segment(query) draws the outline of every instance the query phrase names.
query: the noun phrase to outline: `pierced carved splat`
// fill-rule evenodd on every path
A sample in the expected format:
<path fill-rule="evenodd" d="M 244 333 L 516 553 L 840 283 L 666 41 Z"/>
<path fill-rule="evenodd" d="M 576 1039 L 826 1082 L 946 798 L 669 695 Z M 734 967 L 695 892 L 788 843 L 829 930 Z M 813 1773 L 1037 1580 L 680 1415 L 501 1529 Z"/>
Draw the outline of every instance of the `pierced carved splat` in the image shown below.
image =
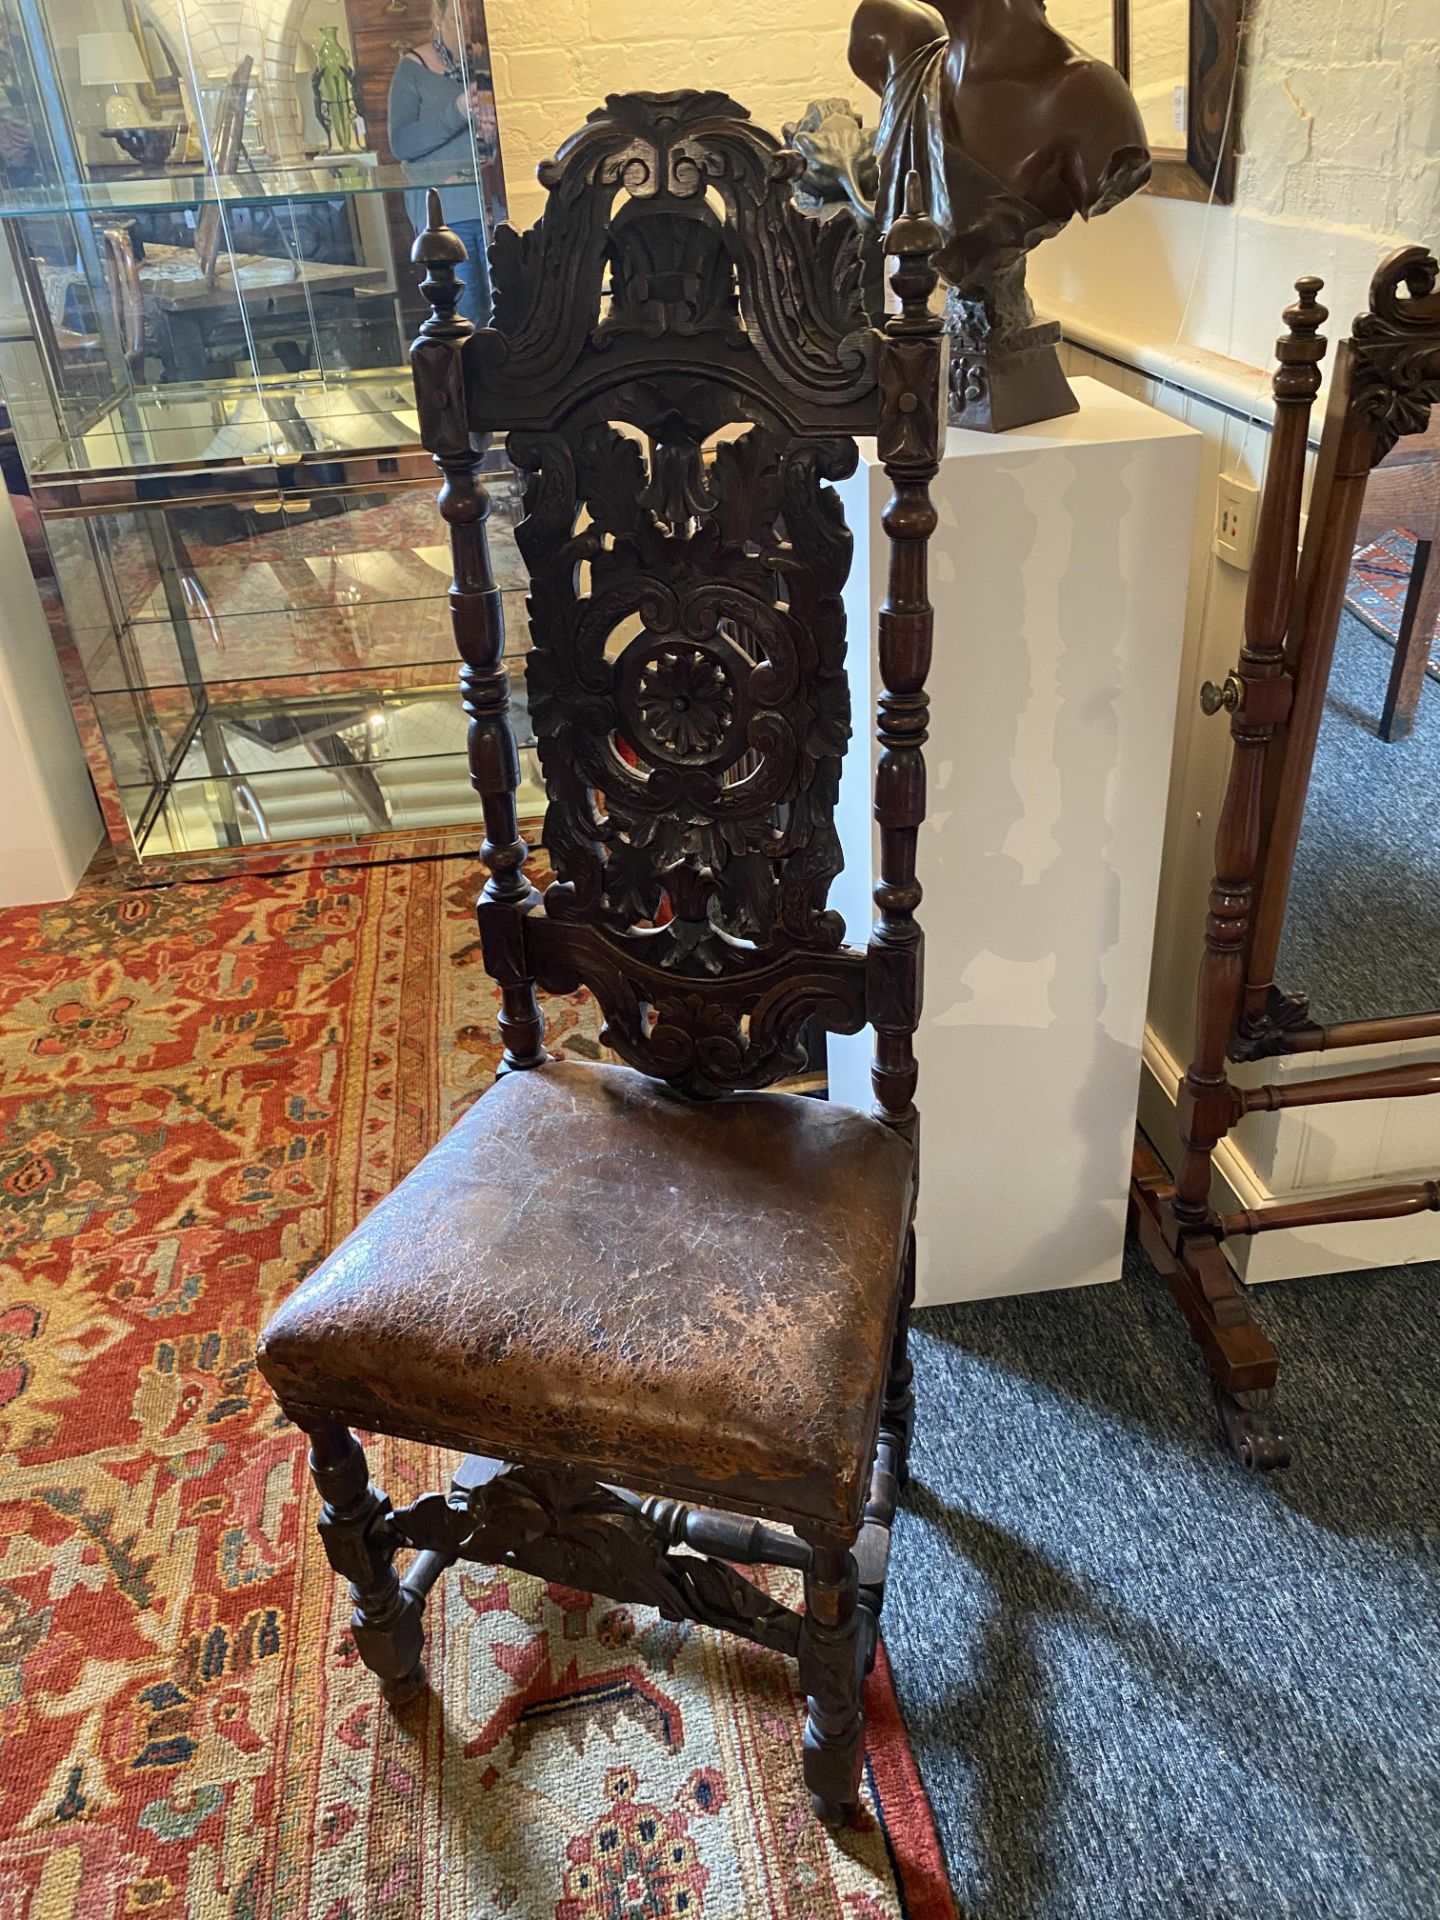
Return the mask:
<path fill-rule="evenodd" d="M 852 541 L 829 483 L 854 469 L 855 444 L 846 437 L 793 437 L 774 417 L 706 447 L 707 436 L 744 411 L 739 394 L 687 378 L 661 393 L 606 394 L 601 417 L 583 407 L 562 430 L 511 433 L 508 450 L 525 475 L 525 514 L 516 536 L 531 578 L 528 700 L 548 797 L 544 839 L 558 878 L 546 900 L 546 928 L 585 926 L 601 938 L 566 948 L 607 1013 L 607 1041 L 634 1064 L 700 1091 L 764 1083 L 803 1061 L 794 1039 L 806 1019 L 827 1009 L 848 1029 L 864 1019 L 858 965 L 827 975 L 819 991 L 785 994 L 782 1020 L 754 1025 L 763 974 L 781 956 L 836 955 L 845 931 L 826 899 L 842 860 L 833 818 L 850 721 L 842 594 Z M 707 1001 L 689 981 L 728 988 Z M 541 979 L 552 947 L 540 940 Z M 852 991 L 836 998 L 847 970 Z"/>
<path fill-rule="evenodd" d="M 923 679 L 930 641 L 922 548 L 934 519 L 924 494 L 938 457 L 939 334 L 926 305 L 938 232 L 914 203 L 892 231 L 901 309 L 877 330 L 865 318 L 859 228 L 850 213 L 815 223 L 796 207 L 792 183 L 805 164 L 720 93 L 613 96 L 541 171 L 548 208 L 525 235 L 502 229 L 491 248 L 495 325 L 474 334 L 456 311 L 459 243 L 442 225 L 437 196 L 415 250 L 432 310 L 412 353 L 422 434 L 446 477 L 440 500 L 457 561 L 452 599 L 470 733 L 471 776 L 487 813 L 481 924 L 487 966 L 501 987 L 507 1068 L 544 1061 L 537 989 L 592 988 L 607 1019 L 602 1039 L 631 1064 L 697 1096 L 765 1086 L 805 1064 L 799 1036 L 808 1022 L 851 1033 L 875 1017 L 884 1056 L 876 1097 L 887 1118 L 913 1126 L 911 1042 L 919 1008 L 918 888 L 901 877 L 923 809 Z M 834 484 L 854 471 L 857 433 L 874 433 L 898 494 L 889 518 L 892 598 L 882 618 L 883 748 L 876 812 L 891 868 L 868 956 L 848 946 L 827 895 L 842 862 L 833 814 L 850 726 L 842 597 L 852 548 Z M 530 575 L 529 705 L 547 790 L 546 844 L 558 876 L 542 909 L 524 876 L 500 603 L 486 555 L 480 461 L 491 433 L 501 433 L 526 485 L 518 542 Z"/>
<path fill-rule="evenodd" d="M 798 1034 L 809 1020 L 852 1032 L 865 1022 L 864 964 L 827 899 L 843 860 L 833 818 L 850 724 L 842 597 L 853 546 L 832 484 L 855 470 L 855 433 L 877 428 L 886 344 L 864 315 L 858 226 L 851 218 L 816 224 L 797 210 L 791 183 L 803 164 L 720 93 L 612 97 L 541 171 L 548 208 L 528 234 L 501 231 L 492 250 L 496 322 L 463 344 L 465 404 L 471 423 L 500 431 L 525 485 L 518 544 L 530 577 L 529 709 L 548 796 L 544 840 L 558 879 L 525 930 L 523 965 L 543 987 L 590 986 L 606 1014 L 605 1042 L 632 1064 L 698 1095 L 765 1085 L 805 1064 Z"/>
<path fill-rule="evenodd" d="M 854 467 L 853 442 L 783 441 L 759 425 L 702 461 L 698 440 L 670 415 L 655 426 L 647 449 L 609 424 L 566 435 L 511 435 L 511 453 L 527 472 L 526 515 L 516 536 L 531 576 L 530 710 L 549 796 L 545 838 L 559 880 L 546 905 L 552 919 L 589 922 L 634 945 L 647 965 L 700 977 L 745 971 L 786 945 L 835 950 L 843 925 L 825 906 L 829 886 L 842 861 L 832 816 L 850 724 L 842 593 L 851 543 L 826 482 Z"/>

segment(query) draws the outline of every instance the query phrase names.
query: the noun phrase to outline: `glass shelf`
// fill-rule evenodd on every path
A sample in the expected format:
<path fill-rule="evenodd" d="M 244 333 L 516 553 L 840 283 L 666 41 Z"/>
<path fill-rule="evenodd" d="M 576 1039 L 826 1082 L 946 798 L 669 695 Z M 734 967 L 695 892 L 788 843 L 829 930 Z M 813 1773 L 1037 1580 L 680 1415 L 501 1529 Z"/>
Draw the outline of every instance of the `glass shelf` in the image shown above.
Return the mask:
<path fill-rule="evenodd" d="M 258 701 L 243 688 L 212 687 L 205 712 L 188 714 L 173 703 L 148 736 L 129 726 L 115 763 L 122 803 L 143 856 L 207 853 L 295 841 L 352 839 L 378 833 L 473 826 L 478 838 L 483 832 L 464 757 L 465 718 L 452 687 L 398 689 L 357 674 L 319 697 L 296 691 L 289 699 Z M 513 709 L 522 762 L 521 811 L 541 808 L 543 797 L 520 688 Z M 164 754 L 175 769 L 162 783 L 153 776 L 151 754 Z"/>
<path fill-rule="evenodd" d="M 76 634 L 77 651 L 88 682 L 96 695 L 189 686 L 195 674 L 219 678 L 243 662 L 247 680 L 257 686 L 302 674 L 316 678 L 363 668 L 421 668 L 450 673 L 452 687 L 457 668 L 447 601 L 432 599 L 386 603 L 374 610 L 358 607 L 351 618 L 331 613 L 312 615 L 288 611 L 193 626 L 184 644 L 170 622 L 138 623 L 119 640 L 102 625 Z M 504 596 L 506 631 L 520 641 L 525 633 L 524 595 Z"/>
<path fill-rule="evenodd" d="M 189 508 L 141 509 L 52 525 L 52 557 L 69 612 L 71 633 L 87 684 L 98 693 L 235 677 L 239 661 L 246 676 L 262 681 L 297 672 L 325 674 L 372 664 L 391 666 L 455 661 L 447 593 L 453 564 L 431 484 L 421 487 L 324 494 L 307 501 L 277 501 L 269 512 L 209 502 Z M 508 474 L 492 481 L 491 545 L 507 628 L 517 641 L 526 632 L 525 577 L 510 531 L 518 512 L 518 490 Z"/>
<path fill-rule="evenodd" d="M 17 185 L 0 183 L 0 217 L 27 217 L 81 214 L 100 216 L 193 208 L 208 203 L 255 205 L 279 201 L 303 201 L 388 192 L 405 192 L 420 187 L 454 185 L 453 175 L 429 177 L 422 165 L 406 170 L 392 160 L 382 160 L 373 153 L 322 155 L 298 165 L 263 166 L 228 175 L 213 174 L 200 164 L 151 175 L 119 168 L 109 175 Z"/>
<path fill-rule="evenodd" d="M 85 736 L 107 819 L 144 863 L 243 851 L 273 843 L 324 842 L 475 824 L 478 808 L 466 770 L 466 730 L 448 599 L 451 557 L 430 481 L 275 502 L 273 512 L 213 500 L 62 517 L 50 523 L 50 553 L 69 616 L 69 678 L 84 689 Z M 509 471 L 492 477 L 491 551 L 508 633 L 513 716 L 524 769 L 523 807 L 543 804 L 530 745 L 524 677 L 527 631 L 524 574 L 512 533 L 520 510 L 518 481 Z"/>
<path fill-rule="evenodd" d="M 357 793 L 340 772 L 321 768 L 253 774 L 241 780 L 208 778 L 174 783 L 139 835 L 143 859 L 152 862 L 321 842 L 355 844 L 380 834 L 462 828 L 470 830 L 477 850 L 484 827 L 477 819 L 476 801 L 460 760 L 452 757 L 389 762 L 376 775 L 375 792 Z M 521 808 L 538 809 L 544 802 L 527 753 L 522 753 Z"/>
<path fill-rule="evenodd" d="M 49 496 L 58 481 L 79 476 L 96 479 L 140 469 L 184 478 L 185 470 L 284 463 L 337 454 L 418 452 L 419 425 L 408 367 L 392 367 L 155 387 L 114 397 L 95 417 L 36 452 L 31 462 L 32 486 L 41 491 L 40 506 L 54 510 L 81 503 Z M 212 479 L 203 491 L 219 491 Z M 251 484 L 265 484 L 258 473 Z"/>

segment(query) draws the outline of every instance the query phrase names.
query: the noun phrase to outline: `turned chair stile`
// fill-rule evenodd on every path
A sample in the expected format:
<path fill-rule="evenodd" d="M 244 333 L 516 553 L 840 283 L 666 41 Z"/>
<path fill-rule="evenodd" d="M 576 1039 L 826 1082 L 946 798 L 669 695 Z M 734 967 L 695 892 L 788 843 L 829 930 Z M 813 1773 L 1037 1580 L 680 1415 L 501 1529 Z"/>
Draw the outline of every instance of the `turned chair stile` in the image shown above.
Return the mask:
<path fill-rule="evenodd" d="M 485 967 L 500 991 L 500 1075 L 457 1126 L 274 1316 L 259 1361 L 287 1415 L 309 1433 L 326 1552 L 352 1591 L 356 1647 L 397 1703 L 422 1685 L 422 1606 L 436 1578 L 458 1558 L 503 1565 L 743 1635 L 796 1657 L 808 1704 L 803 1765 L 816 1813 L 833 1824 L 856 1806 L 863 1748 L 862 1678 L 874 1655 L 893 1518 L 914 1419 L 908 1346 L 917 1150 L 916 1061 L 922 946 L 916 914 L 931 628 L 926 559 L 941 433 L 941 321 L 929 311 L 940 235 L 911 192 L 887 238 L 898 308 L 879 329 L 865 318 L 856 223 L 806 220 L 791 195 L 801 162 L 719 93 L 613 96 L 541 171 L 548 211 L 524 237 L 502 227 L 492 248 L 495 322 L 477 334 L 458 312 L 460 243 L 432 213 L 414 251 L 431 311 L 412 352 L 423 440 L 436 457 L 455 564 L 450 596 L 487 874 L 477 907 Z M 831 483 L 853 471 L 859 434 L 873 434 L 890 482 L 888 590 L 879 615 L 876 919 L 865 950 L 848 945 L 826 895 L 841 862 L 833 815 L 849 724 L 843 598 L 852 542 Z M 542 897 L 527 874 L 501 602 L 488 555 L 482 461 L 498 433 L 524 484 L 518 545 L 530 579 L 529 704 L 547 796 L 544 842 L 556 876 Z M 776 1089 L 802 1066 L 809 1023 L 875 1034 L 872 1115 Z M 452 1487 L 397 1510 L 371 1483 L 353 1426 L 463 1451 Z M 551 1059 L 538 996 L 586 986 L 622 1067 Z M 803 1574 L 804 1612 L 776 1601 L 735 1564 L 791 1566 Z"/>

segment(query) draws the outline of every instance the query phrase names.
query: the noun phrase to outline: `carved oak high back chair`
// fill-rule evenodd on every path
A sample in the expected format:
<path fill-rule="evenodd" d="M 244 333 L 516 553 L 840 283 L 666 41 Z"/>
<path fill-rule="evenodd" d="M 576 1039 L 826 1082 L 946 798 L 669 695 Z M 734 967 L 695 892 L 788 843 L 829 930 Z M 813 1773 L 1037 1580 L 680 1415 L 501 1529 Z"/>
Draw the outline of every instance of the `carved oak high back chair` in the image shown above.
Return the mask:
<path fill-rule="evenodd" d="M 855 1805 L 863 1734 L 859 1689 L 873 1644 L 912 1412 L 905 1330 L 912 1282 L 920 951 L 914 849 L 924 810 L 925 680 L 932 642 L 925 565 L 940 422 L 940 324 L 928 311 L 939 231 L 912 200 L 888 237 L 899 309 L 879 331 L 865 320 L 854 220 L 809 221 L 791 199 L 801 162 L 720 93 L 613 96 L 541 171 L 549 206 L 529 233 L 496 235 L 494 327 L 475 334 L 456 310 L 460 242 L 432 216 L 415 249 L 432 312 L 412 353 L 423 434 L 441 469 L 456 572 L 451 595 L 489 875 L 478 908 L 485 964 L 502 994 L 502 1073 L 451 1133 L 285 1305 L 264 1335 L 259 1363 L 288 1415 L 309 1432 L 328 1556 L 353 1589 L 358 1650 L 396 1700 L 419 1683 L 424 1595 L 456 1557 L 498 1563 L 737 1632 L 797 1656 L 809 1705 L 804 1768 L 817 1812 L 835 1822 Z M 849 947 L 825 896 L 841 862 L 833 815 L 849 721 L 842 596 L 852 544 L 831 482 L 854 470 L 856 434 L 874 434 L 891 480 L 889 593 L 880 621 L 878 917 L 865 952 Z M 530 575 L 529 703 L 548 795 L 544 841 L 557 876 L 542 900 L 525 873 L 499 599 L 487 555 L 480 460 L 498 430 L 525 483 L 519 546 Z M 808 1020 L 833 1030 L 876 1029 L 874 1116 L 766 1088 L 801 1066 Z M 451 1490 L 395 1512 L 370 1481 L 352 1426 L 470 1450 Z M 624 1067 L 547 1058 L 536 988 L 566 992 L 590 987 Z M 803 1616 L 734 1571 L 737 1560 L 803 1570 Z M 420 1550 L 402 1578 L 391 1563 L 403 1547 Z"/>

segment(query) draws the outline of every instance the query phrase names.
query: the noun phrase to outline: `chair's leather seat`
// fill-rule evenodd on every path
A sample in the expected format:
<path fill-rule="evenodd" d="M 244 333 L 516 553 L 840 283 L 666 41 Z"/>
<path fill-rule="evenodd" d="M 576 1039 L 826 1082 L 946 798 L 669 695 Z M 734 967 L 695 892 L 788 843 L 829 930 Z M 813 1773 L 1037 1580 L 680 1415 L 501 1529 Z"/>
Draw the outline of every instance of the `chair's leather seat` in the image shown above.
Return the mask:
<path fill-rule="evenodd" d="M 558 1063 L 504 1077 L 282 1307 L 262 1337 L 258 1363 L 288 1413 L 541 1463 L 570 1463 L 616 1483 L 795 1520 L 847 1526 L 860 1518 L 878 1424 L 912 1175 L 911 1149 L 888 1128 L 852 1109 L 785 1094 L 752 1094 L 699 1105 L 626 1068 Z"/>

